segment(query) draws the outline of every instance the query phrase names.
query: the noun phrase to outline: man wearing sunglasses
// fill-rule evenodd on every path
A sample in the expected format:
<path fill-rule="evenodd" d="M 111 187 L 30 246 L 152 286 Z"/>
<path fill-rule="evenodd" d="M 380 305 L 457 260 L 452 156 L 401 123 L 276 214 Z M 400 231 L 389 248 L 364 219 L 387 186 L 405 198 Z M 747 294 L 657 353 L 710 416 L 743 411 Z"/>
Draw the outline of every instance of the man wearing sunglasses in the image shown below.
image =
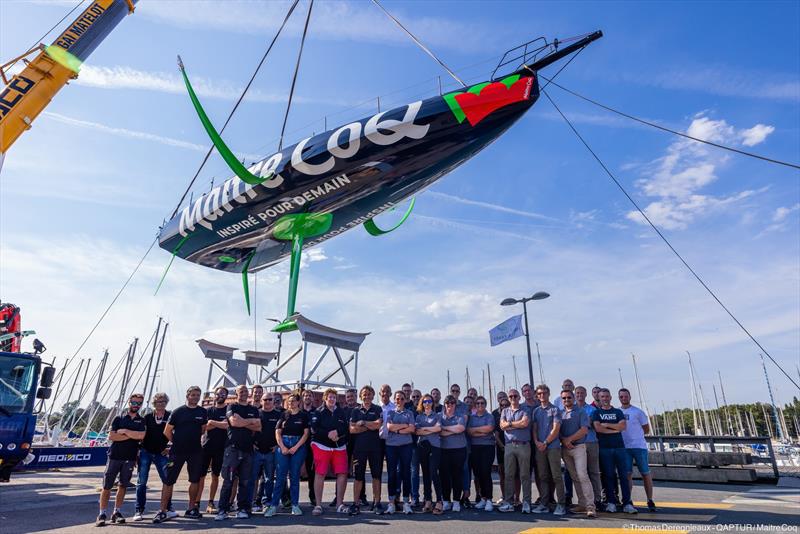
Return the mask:
<path fill-rule="evenodd" d="M 510 406 L 501 411 L 500 426 L 505 436 L 505 451 L 504 456 L 506 501 L 500 506 L 499 511 L 504 512 L 511 512 L 515 509 L 511 499 L 514 494 L 514 480 L 518 473 L 521 481 L 521 490 L 523 502 L 522 507 L 522 513 L 530 513 L 531 493 L 530 465 L 531 457 L 531 449 L 530 445 L 531 437 L 530 419 L 527 412 L 520 405 L 520 394 L 516 389 L 510 389 L 508 395 Z"/>
<path fill-rule="evenodd" d="M 99 512 L 96 522 L 96 526 L 104 526 L 107 520 L 106 514 L 111 490 L 118 475 L 119 481 L 116 494 L 114 511 L 111 517 L 111 523 L 124 523 L 125 519 L 120 510 L 123 504 L 127 486 L 130 482 L 138 451 L 140 441 L 145 437 L 146 429 L 144 420 L 139 413 L 145 397 L 139 393 L 135 393 L 130 396 L 127 413 L 113 419 L 109 436 L 111 443 L 103 479 L 103 488 L 100 495 Z"/>
<path fill-rule="evenodd" d="M 572 390 L 563 389 L 560 396 L 564 409 L 562 413 L 562 421 L 560 432 L 562 458 L 574 483 L 578 499 L 578 508 L 573 511 L 586 513 L 589 518 L 596 517 L 595 498 L 588 474 L 586 447 L 585 441 L 587 436 L 590 422 L 586 412 L 575 404 L 575 399 Z"/>
<path fill-rule="evenodd" d="M 142 521 L 145 509 L 148 478 L 151 465 L 155 465 L 162 484 L 167 481 L 167 468 L 169 451 L 167 438 L 163 434 L 170 412 L 166 409 L 169 399 L 166 393 L 156 393 L 152 399 L 153 411 L 145 415 L 144 419 L 146 428 L 146 433 L 141 443 L 137 467 L 138 473 L 136 496 L 137 500 L 134 521 Z M 171 502 L 167 513 L 177 514 L 172 510 Z"/>
<path fill-rule="evenodd" d="M 554 515 L 566 515 L 564 483 L 561 471 L 561 455 L 559 438 L 561 423 L 561 411 L 549 401 L 550 391 L 547 385 L 542 384 L 536 387 L 536 392 L 540 405 L 534 410 L 533 423 L 533 433 L 536 450 L 536 463 L 542 491 L 540 503 L 532 512 L 537 513 L 546 513 L 550 511 L 550 504 L 552 504 L 552 491 L 555 486 L 556 501 Z"/>
<path fill-rule="evenodd" d="M 261 398 L 262 405 L 259 414 L 261 422 L 261 430 L 255 434 L 255 449 L 253 453 L 253 474 L 250 481 L 249 488 L 252 499 L 254 513 L 268 506 L 272 498 L 276 465 L 275 452 L 277 445 L 275 429 L 282 414 L 274 407 L 274 398 L 270 393 Z"/>

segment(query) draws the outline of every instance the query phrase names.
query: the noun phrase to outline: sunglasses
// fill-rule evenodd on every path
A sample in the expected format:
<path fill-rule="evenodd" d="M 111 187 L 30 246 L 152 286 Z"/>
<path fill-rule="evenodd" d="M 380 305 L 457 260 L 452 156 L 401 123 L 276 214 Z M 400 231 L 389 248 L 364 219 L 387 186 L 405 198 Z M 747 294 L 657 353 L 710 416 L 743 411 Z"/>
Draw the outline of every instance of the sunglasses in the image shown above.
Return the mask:
<path fill-rule="evenodd" d="M 142 404 L 142 402 L 140 401 L 129 401 L 129 404 L 133 406 L 141 406 Z"/>
<path fill-rule="evenodd" d="M 562 396 L 561 399 L 564 400 L 570 400 L 574 397 L 568 396 Z"/>
<path fill-rule="evenodd" d="M 267 397 L 266 397 L 262 399 L 262 401 L 267 402 L 274 402 L 274 399 Z"/>
<path fill-rule="evenodd" d="M 422 401 L 423 404 L 431 404 L 434 402 L 431 400 L 427 399 Z"/>
<path fill-rule="evenodd" d="M 454 402 L 446 402 L 445 405 L 452 405 L 450 406 L 457 404 Z"/>

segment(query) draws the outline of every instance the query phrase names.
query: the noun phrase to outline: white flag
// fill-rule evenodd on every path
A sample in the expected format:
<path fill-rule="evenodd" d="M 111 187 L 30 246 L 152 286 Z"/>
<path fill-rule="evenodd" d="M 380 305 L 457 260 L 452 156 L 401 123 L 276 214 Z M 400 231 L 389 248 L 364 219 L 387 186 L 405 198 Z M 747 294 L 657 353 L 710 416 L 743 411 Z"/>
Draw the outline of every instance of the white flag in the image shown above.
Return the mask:
<path fill-rule="evenodd" d="M 501 323 L 489 331 L 490 341 L 490 346 L 495 346 L 518 337 L 524 336 L 524 332 L 522 326 L 522 314 L 512 317 Z"/>

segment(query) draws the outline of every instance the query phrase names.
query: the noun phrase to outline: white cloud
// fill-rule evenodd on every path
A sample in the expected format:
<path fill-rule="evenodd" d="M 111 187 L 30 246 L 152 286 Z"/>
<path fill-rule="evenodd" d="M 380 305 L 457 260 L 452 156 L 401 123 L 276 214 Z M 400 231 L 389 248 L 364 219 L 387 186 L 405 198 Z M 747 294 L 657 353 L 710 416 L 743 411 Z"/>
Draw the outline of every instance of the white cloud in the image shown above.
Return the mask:
<path fill-rule="evenodd" d="M 662 68 L 656 73 L 639 73 L 622 76 L 625 80 L 666 89 L 699 91 L 717 95 L 750 98 L 755 98 L 784 101 L 800 102 L 800 82 L 795 73 L 789 74 L 761 71 L 748 71 L 723 65 L 685 65 L 679 68 Z"/>
<path fill-rule="evenodd" d="M 107 67 L 103 66 L 83 65 L 75 84 L 105 89 L 125 89 L 142 90 L 173 94 L 186 95 L 187 91 L 181 76 L 177 74 L 155 71 L 144 71 L 125 66 L 117 66 Z M 215 81 L 199 76 L 189 75 L 192 86 L 198 96 L 228 100 L 237 100 L 241 95 L 244 87 L 228 81 Z M 245 101 L 268 103 L 287 103 L 289 94 L 267 93 L 256 88 L 249 88 Z M 295 95 L 293 103 L 321 102 L 319 100 Z M 348 105 L 344 101 L 326 98 L 324 103 L 338 105 Z"/>
<path fill-rule="evenodd" d="M 44 111 L 42 115 L 48 118 L 68 125 L 91 129 L 97 131 L 114 135 L 162 144 L 167 146 L 186 149 L 201 152 L 206 152 L 210 147 L 165 136 L 145 132 L 110 126 L 100 123 L 70 117 L 57 113 Z M 252 160 L 259 160 L 265 156 L 257 154 L 241 153 L 233 151 L 240 157 Z"/>
<path fill-rule="evenodd" d="M 201 28 L 243 33 L 263 34 L 277 31 L 288 10 L 289 2 L 279 2 L 227 1 L 223 3 L 184 0 L 180 2 L 151 2 L 141 6 L 137 13 L 157 21 L 182 28 Z M 317 2 L 311 16 L 309 37 L 330 40 L 413 45 L 407 35 L 370 2 Z M 432 46 L 483 51 L 497 43 L 497 33 L 484 24 L 471 24 L 447 18 L 419 16 L 405 12 L 393 6 L 387 6 L 388 10 L 427 44 Z M 287 24 L 286 33 L 297 37 L 302 31 L 307 9 L 301 2 Z"/>
<path fill-rule="evenodd" d="M 769 125 L 757 124 L 754 127 L 740 131 L 740 135 L 742 138 L 742 144 L 745 146 L 752 147 L 765 141 L 767 136 L 774 132 L 775 128 Z"/>
<path fill-rule="evenodd" d="M 437 198 L 465 205 L 473 206 L 500 212 L 536 219 L 552 221 L 558 221 L 558 219 L 552 217 L 529 211 L 521 210 L 493 203 L 486 202 L 467 199 L 453 195 L 434 191 L 426 191 L 426 196 Z"/>
<path fill-rule="evenodd" d="M 800 210 L 800 203 L 798 203 L 789 207 L 780 207 L 776 209 L 773 215 L 773 222 L 779 222 L 784 221 L 790 214 L 796 211 Z"/>
<path fill-rule="evenodd" d="M 700 193 L 701 189 L 717 181 L 719 168 L 729 160 L 727 155 L 692 140 L 680 139 L 669 145 L 664 156 L 645 166 L 643 170 L 644 177 L 635 182 L 644 195 L 659 198 L 649 203 L 643 210 L 655 225 L 668 229 L 686 229 L 697 218 L 725 208 L 760 191 L 745 190 L 725 197 L 716 197 Z M 687 130 L 687 134 L 697 138 L 718 143 L 731 144 L 763 141 L 774 128 L 760 124 L 748 129 L 738 130 L 723 119 L 714 120 L 701 113 L 694 117 Z M 647 224 L 637 210 L 626 213 L 626 218 L 640 224 Z"/>

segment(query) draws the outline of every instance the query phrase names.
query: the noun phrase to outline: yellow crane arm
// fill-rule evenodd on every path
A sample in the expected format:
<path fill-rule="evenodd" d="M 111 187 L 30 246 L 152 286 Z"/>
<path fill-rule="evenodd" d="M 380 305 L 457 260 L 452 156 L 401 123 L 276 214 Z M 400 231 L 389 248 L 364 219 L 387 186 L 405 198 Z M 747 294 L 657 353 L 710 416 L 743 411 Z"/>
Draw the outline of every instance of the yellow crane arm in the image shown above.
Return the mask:
<path fill-rule="evenodd" d="M 49 47 L 41 45 L 10 61 L 0 67 L 0 75 L 6 85 L 0 96 L 0 154 L 4 154 L 22 133 L 31 127 L 33 121 L 50 102 L 58 91 L 72 79 L 76 78 L 81 64 L 127 14 L 132 13 L 137 0 L 94 0 Z M 25 69 L 8 80 L 5 73 L 6 68 L 21 59 L 26 63 Z M 31 60 L 23 59 L 38 50 L 38 54 Z"/>

